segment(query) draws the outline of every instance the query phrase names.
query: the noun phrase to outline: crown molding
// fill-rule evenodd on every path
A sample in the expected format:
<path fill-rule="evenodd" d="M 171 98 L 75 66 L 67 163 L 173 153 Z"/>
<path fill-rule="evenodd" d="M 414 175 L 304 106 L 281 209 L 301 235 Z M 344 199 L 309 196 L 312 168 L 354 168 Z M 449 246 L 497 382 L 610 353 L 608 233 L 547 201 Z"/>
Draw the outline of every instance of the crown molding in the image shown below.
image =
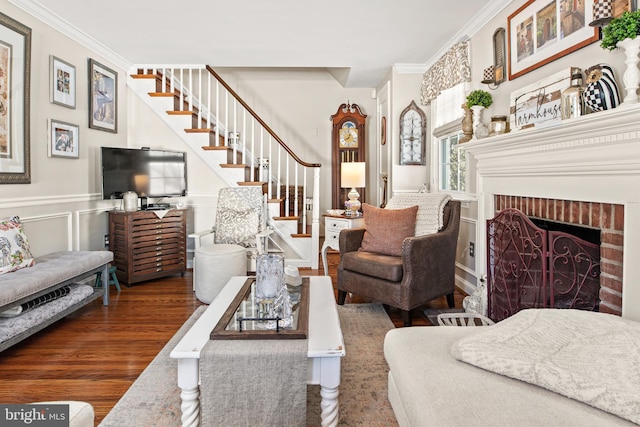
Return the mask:
<path fill-rule="evenodd" d="M 8 2 L 17 7 L 73 40 L 102 57 L 115 66 L 127 71 L 133 64 L 128 61 L 117 53 L 80 30 L 58 15 L 37 1 L 33 0 L 8 0 Z"/>
<path fill-rule="evenodd" d="M 515 0 L 490 0 L 484 9 L 483 9 L 451 38 L 448 43 L 445 43 L 442 48 L 438 51 L 424 64 L 394 64 L 393 68 L 399 73 L 423 73 L 433 65 L 437 61 L 454 45 L 460 42 L 468 40 L 474 35 L 507 6 Z"/>

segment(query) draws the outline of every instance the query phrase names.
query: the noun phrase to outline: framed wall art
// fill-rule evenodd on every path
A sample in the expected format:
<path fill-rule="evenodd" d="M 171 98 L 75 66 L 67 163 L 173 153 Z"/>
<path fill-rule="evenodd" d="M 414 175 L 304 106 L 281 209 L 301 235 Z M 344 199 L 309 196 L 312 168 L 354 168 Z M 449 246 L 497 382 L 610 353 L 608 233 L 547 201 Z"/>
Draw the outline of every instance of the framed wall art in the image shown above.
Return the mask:
<path fill-rule="evenodd" d="M 55 104 L 74 109 L 76 108 L 76 68 L 72 65 L 52 55 L 50 57 L 50 83 L 51 89 L 50 102 Z"/>
<path fill-rule="evenodd" d="M 79 159 L 79 126 L 77 125 L 56 120 L 50 118 L 49 123 L 49 136 L 48 153 L 49 157 L 58 157 Z"/>
<path fill-rule="evenodd" d="M 593 0 L 576 1 L 572 0 L 529 0 L 521 7 L 508 17 L 508 50 L 509 80 L 512 80 L 570 53 L 599 40 L 599 28 L 588 26 L 593 19 Z"/>
<path fill-rule="evenodd" d="M 30 96 L 31 29 L 0 12 L 0 184 L 17 184 L 30 183 L 31 179 L 30 152 L 30 108 L 29 104 Z"/>
<path fill-rule="evenodd" d="M 418 107 L 414 100 L 401 112 L 399 126 L 400 132 L 399 136 L 400 142 L 400 165 L 426 165 L 426 114 Z"/>
<path fill-rule="evenodd" d="M 117 73 L 113 70 L 103 65 L 92 59 L 89 59 L 88 67 L 89 93 L 89 128 L 101 130 L 109 132 L 117 133 Z"/>

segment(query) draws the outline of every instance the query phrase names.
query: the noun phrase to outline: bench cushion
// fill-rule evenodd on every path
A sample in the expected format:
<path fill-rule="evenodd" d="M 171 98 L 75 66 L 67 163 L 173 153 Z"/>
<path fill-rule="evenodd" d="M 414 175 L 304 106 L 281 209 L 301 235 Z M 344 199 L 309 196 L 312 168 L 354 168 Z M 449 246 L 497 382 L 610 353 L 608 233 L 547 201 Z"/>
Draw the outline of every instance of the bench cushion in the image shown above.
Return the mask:
<path fill-rule="evenodd" d="M 95 270 L 113 260 L 113 253 L 109 251 L 62 251 L 36 258 L 34 266 L 25 269 L 21 269 L 7 274 L 0 275 L 0 307 L 9 305 L 46 290 L 51 287 L 65 282 L 85 273 Z"/>

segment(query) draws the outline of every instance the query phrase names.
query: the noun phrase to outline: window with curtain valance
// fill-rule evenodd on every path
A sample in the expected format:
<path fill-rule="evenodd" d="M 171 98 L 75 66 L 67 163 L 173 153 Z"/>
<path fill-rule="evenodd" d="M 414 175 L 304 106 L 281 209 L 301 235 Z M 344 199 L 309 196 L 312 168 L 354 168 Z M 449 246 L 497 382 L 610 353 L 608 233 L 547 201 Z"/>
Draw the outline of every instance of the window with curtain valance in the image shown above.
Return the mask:
<path fill-rule="evenodd" d="M 451 88 L 461 83 L 471 81 L 471 71 L 469 57 L 469 41 L 464 41 L 458 43 L 452 47 L 432 66 L 424 73 L 421 91 L 421 103 L 424 105 L 430 105 L 431 101 L 437 98 L 441 91 Z"/>

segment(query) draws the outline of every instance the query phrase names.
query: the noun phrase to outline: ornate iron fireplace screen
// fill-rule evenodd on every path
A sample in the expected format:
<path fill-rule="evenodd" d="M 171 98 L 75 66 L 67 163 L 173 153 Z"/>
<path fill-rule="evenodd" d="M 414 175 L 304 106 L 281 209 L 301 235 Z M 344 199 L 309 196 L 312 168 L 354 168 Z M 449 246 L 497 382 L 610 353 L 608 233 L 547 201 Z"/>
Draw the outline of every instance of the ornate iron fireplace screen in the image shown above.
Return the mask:
<path fill-rule="evenodd" d="M 516 209 L 505 209 L 493 218 L 487 221 L 487 242 L 488 316 L 495 321 L 500 321 L 525 308 L 574 308 L 595 311 L 599 310 L 600 268 L 600 247 L 570 234 L 558 231 L 547 231 L 538 227 L 522 212 Z"/>

